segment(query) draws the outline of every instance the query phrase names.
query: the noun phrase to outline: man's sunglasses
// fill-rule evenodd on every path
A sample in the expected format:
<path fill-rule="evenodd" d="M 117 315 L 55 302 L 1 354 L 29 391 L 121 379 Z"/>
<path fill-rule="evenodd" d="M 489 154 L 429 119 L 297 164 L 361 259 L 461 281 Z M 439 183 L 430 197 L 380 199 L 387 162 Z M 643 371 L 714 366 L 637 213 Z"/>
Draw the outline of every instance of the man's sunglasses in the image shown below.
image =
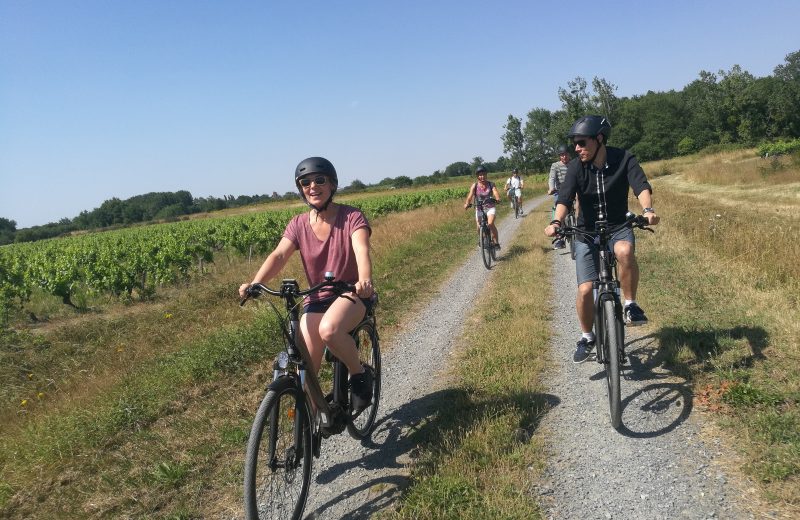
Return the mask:
<path fill-rule="evenodd" d="M 325 185 L 327 181 L 327 176 L 320 175 L 314 178 L 302 178 L 298 181 L 302 187 L 309 187 L 313 181 L 317 186 Z"/>
<path fill-rule="evenodd" d="M 573 144 L 582 148 L 585 148 L 587 143 L 587 140 L 585 139 L 580 139 L 582 140 L 577 140 L 573 141 Z"/>

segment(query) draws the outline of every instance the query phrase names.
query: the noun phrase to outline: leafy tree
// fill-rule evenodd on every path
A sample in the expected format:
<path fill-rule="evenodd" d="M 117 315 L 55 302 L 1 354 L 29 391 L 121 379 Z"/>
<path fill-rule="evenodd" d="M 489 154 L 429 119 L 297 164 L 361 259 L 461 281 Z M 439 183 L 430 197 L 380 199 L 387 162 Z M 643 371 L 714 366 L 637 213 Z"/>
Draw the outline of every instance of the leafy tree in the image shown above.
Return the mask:
<path fill-rule="evenodd" d="M 348 191 L 363 191 L 367 186 L 361 181 L 357 179 L 356 179 L 351 182 L 351 184 L 346 188 L 347 190 Z"/>
<path fill-rule="evenodd" d="M 453 177 L 458 176 L 471 175 L 473 171 L 468 163 L 461 161 L 460 162 L 456 162 L 449 165 L 445 168 L 444 177 Z"/>
<path fill-rule="evenodd" d="M 504 153 L 510 153 L 510 161 L 513 166 L 524 169 L 527 162 L 525 153 L 526 149 L 521 120 L 510 114 L 504 127 L 506 131 L 502 136 L 503 148 Z"/>
<path fill-rule="evenodd" d="M 0 217 L 0 245 L 13 243 L 16 232 L 16 221 L 5 218 Z"/>

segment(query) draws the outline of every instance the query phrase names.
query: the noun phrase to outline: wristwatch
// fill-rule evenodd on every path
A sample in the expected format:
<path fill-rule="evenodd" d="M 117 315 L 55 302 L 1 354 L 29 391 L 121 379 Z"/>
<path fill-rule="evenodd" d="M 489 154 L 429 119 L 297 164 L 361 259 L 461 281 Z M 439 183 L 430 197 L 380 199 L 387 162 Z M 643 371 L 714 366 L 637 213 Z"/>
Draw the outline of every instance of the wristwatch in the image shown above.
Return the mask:
<path fill-rule="evenodd" d="M 650 207 L 645 207 L 647 208 L 643 208 L 643 214 L 650 213 L 655 213 L 655 212 L 654 208 Z"/>

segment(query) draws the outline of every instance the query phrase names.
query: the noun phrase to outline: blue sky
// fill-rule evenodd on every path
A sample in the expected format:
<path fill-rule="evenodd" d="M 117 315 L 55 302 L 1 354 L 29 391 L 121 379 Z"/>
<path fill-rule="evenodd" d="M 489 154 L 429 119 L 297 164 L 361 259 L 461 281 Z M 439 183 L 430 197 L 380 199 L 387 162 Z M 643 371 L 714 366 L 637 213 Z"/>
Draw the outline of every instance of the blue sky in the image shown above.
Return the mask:
<path fill-rule="evenodd" d="M 480 156 L 492 162 L 502 155 L 501 135 L 508 113 L 523 118 L 532 107 L 559 108 L 557 89 L 576 77 L 602 77 L 618 86 L 619 97 L 682 88 L 704 71 L 728 70 L 737 63 L 757 77 L 769 75 L 789 53 L 800 49 L 796 26 L 800 16 L 800 1 L 782 1 L 561 2 L 549 1 L 280 1 L 140 0 L 134 1 L 0 0 L 0 216 L 16 220 L 19 228 L 56 221 L 98 207 L 104 200 L 156 191 L 189 190 L 195 197 L 285 192 L 293 189 L 293 168 L 304 157 L 321 154 L 334 162 L 344 186 L 356 179 L 372 184 L 386 177 L 427 175 L 454 162 Z"/>

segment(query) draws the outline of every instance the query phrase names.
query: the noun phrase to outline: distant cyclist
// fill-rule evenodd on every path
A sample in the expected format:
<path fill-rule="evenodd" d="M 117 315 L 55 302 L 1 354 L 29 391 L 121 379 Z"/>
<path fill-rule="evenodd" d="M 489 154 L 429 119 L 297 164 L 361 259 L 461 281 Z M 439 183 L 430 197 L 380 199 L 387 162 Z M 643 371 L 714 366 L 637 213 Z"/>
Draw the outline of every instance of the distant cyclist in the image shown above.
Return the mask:
<path fill-rule="evenodd" d="M 563 144 L 558 147 L 557 151 L 559 155 L 559 160 L 551 164 L 550 172 L 548 182 L 548 194 L 554 196 L 553 209 L 555 210 L 559 189 L 564 181 L 567 171 L 567 166 L 569 162 L 569 155 L 567 147 Z M 553 244 L 553 249 L 561 249 L 565 247 L 564 239 L 557 239 Z"/>
<path fill-rule="evenodd" d="M 501 200 L 496 185 L 487 179 L 487 169 L 483 166 L 479 166 L 476 170 L 477 181 L 471 185 L 464 207 L 466 210 L 474 199 L 487 199 L 491 197 L 497 200 Z M 483 205 L 483 210 L 487 216 L 488 223 L 495 248 L 500 249 L 497 229 L 494 223 L 496 210 L 494 202 L 486 201 Z M 480 213 L 476 206 L 475 216 L 478 232 L 480 232 Z"/>
<path fill-rule="evenodd" d="M 372 397 L 373 375 L 361 365 L 354 340 L 349 333 L 364 317 L 374 291 L 372 283 L 372 264 L 370 252 L 370 239 L 371 229 L 363 213 L 356 208 L 334 203 L 333 198 L 338 186 L 338 175 L 332 163 L 323 157 L 311 157 L 299 162 L 295 172 L 295 181 L 298 192 L 311 210 L 294 217 L 288 224 L 278 245 L 268 256 L 250 283 L 242 284 L 239 289 L 239 297 L 244 297 L 251 283 L 265 283 L 277 276 L 295 251 L 299 251 L 309 287 L 322 282 L 326 272 L 333 272 L 337 279 L 353 284 L 356 292 L 337 296 L 331 293 L 320 292 L 306 297 L 300 327 L 304 342 L 308 349 L 315 372 L 319 371 L 325 345 L 348 367 L 353 406 L 361 410 L 370 404 Z"/>
<path fill-rule="evenodd" d="M 521 205 L 522 207 L 522 190 L 524 187 L 524 180 L 520 177 L 518 169 L 513 169 L 512 176 L 508 178 L 505 184 L 505 189 L 510 202 L 510 206 L 513 210 L 514 205 L 513 202 L 513 196 L 516 194 L 520 208 L 520 214 L 522 214 Z"/>
<path fill-rule="evenodd" d="M 642 213 L 650 225 L 658 224 L 659 218 L 652 206 L 652 188 L 636 158 L 627 150 L 605 146 L 612 129 L 605 116 L 594 115 L 581 118 L 574 123 L 568 135 L 580 159 L 571 161 L 559 193 L 554 220 L 544 229 L 547 236 L 555 236 L 577 194 L 581 207 L 576 226 L 593 232 L 598 215 L 602 214 L 610 226 L 622 224 L 626 219 L 628 208 L 628 193 L 632 189 L 642 208 Z M 595 343 L 595 337 L 592 331 L 594 316 L 593 282 L 598 279 L 598 254 L 593 244 L 576 235 L 575 244 L 578 291 L 576 305 L 582 336 L 577 344 L 573 359 L 576 364 L 586 360 Z M 636 260 L 634 234 L 629 226 L 615 232 L 610 242 L 616 256 L 621 289 L 624 296 L 624 322 L 630 326 L 644 324 L 649 320 L 636 302 L 639 274 L 639 268 Z"/>

